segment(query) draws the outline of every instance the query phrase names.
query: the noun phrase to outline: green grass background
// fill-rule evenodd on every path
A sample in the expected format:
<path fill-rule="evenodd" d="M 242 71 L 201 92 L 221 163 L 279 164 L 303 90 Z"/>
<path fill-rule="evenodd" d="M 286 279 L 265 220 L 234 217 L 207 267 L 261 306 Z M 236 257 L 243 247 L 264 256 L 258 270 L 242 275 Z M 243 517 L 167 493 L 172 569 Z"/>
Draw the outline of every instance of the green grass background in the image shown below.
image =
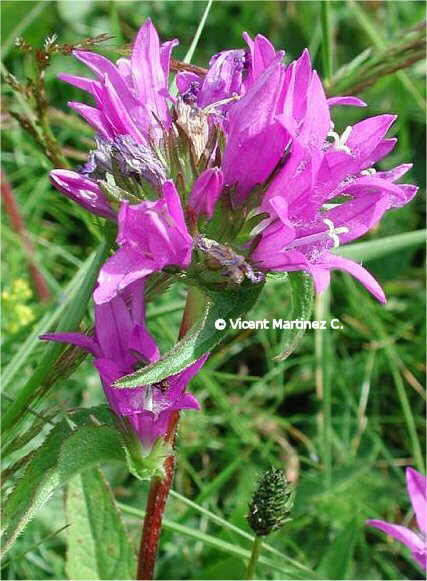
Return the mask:
<path fill-rule="evenodd" d="M 316 314 L 327 311 L 343 322 L 344 330 L 331 333 L 308 331 L 294 355 L 281 363 L 272 359 L 280 350 L 284 332 L 270 331 L 231 333 L 190 387 L 202 403 L 202 412 L 183 414 L 178 437 L 175 491 L 230 523 L 248 531 L 245 516 L 257 473 L 272 464 L 285 467 L 291 479 L 297 479 L 297 497 L 292 522 L 268 541 L 280 551 L 319 571 L 325 579 L 421 579 L 405 548 L 363 525 L 366 518 L 382 518 L 401 523 L 414 523 L 404 486 L 404 467 L 415 464 L 424 444 L 424 289 L 423 252 L 411 247 L 365 264 L 382 283 L 390 301 L 382 307 L 348 276 L 334 272 L 330 294 L 316 304 Z M 31 281 L 19 240 L 3 215 L 4 274 L 3 279 L 3 358 L 6 366 L 46 312 L 54 313 L 63 298 L 63 289 L 97 245 L 97 231 L 90 217 L 52 188 L 47 179 L 49 164 L 32 141 L 7 114 L 3 118 L 2 163 L 36 250 L 37 263 L 47 280 L 53 298 L 48 305 L 41 305 L 31 290 Z M 183 57 L 191 42 L 206 3 L 189 1 L 119 2 L 88 1 L 23 2 L 2 1 L 2 42 L 5 65 L 20 79 L 31 73 L 30 61 L 18 55 L 12 40 L 21 35 L 36 46 L 55 31 L 61 43 L 74 41 L 108 31 L 117 37 L 107 44 L 106 53 L 131 40 L 144 19 L 150 15 L 163 39 L 180 38 L 175 57 Z M 231 1 L 214 3 L 192 62 L 206 67 L 210 55 L 223 49 L 243 46 L 241 32 L 264 33 L 292 59 L 309 46 L 316 68 L 322 72 L 320 2 Z M 424 95 L 423 63 L 406 70 L 410 88 L 393 75 L 380 80 L 361 95 L 370 104 L 366 110 L 340 108 L 335 111 L 338 129 L 365 116 L 392 112 L 400 115 L 391 132 L 400 139 L 397 148 L 380 166 L 387 168 L 403 162 L 415 163 L 409 179 L 422 187 L 419 196 L 409 206 L 388 214 L 367 240 L 424 228 L 425 130 L 424 113 L 413 93 Z M 156 577 L 163 579 L 241 579 L 245 560 L 227 547 L 251 547 L 248 541 L 175 496 L 168 501 L 167 518 L 186 527 L 187 533 L 166 529 L 163 534 Z M 402 31 L 424 18 L 424 2 L 349 2 L 332 2 L 334 68 L 345 64 L 375 42 L 388 43 Z M 57 494 L 30 524 L 10 552 L 3 574 L 4 579 L 64 579 L 66 531 L 49 536 L 65 524 L 61 493 Z M 58 381 L 40 406 L 42 410 L 94 405 L 104 400 L 97 374 L 87 359 L 69 379 Z M 149 326 L 164 350 L 172 344 L 176 336 L 184 299 L 183 289 L 176 287 L 148 306 Z M 56 80 L 57 71 L 78 72 L 84 69 L 72 57 L 56 56 L 46 74 L 50 105 L 65 112 L 67 100 L 80 100 L 81 92 Z M 287 286 L 276 281 L 268 287 L 250 318 L 287 318 L 289 303 Z M 121 469 L 106 469 L 119 502 L 143 509 L 147 485 L 137 482 Z M 54 130 L 78 165 L 80 152 L 90 149 L 91 133 L 59 121 Z M 11 399 L 31 374 L 46 346 L 38 344 L 8 387 L 6 396 Z M 126 513 L 126 523 L 136 545 L 139 535 L 140 519 Z M 281 579 L 284 574 L 260 565 L 260 578 Z M 41 435 L 20 451 L 21 455 L 40 443 Z M 7 106 L 14 98 L 6 86 L 2 96 Z M 28 293 L 17 290 L 16 283 L 28 286 Z M 210 543 L 199 532 L 219 541 Z M 84 325 L 90 325 L 89 309 Z"/>

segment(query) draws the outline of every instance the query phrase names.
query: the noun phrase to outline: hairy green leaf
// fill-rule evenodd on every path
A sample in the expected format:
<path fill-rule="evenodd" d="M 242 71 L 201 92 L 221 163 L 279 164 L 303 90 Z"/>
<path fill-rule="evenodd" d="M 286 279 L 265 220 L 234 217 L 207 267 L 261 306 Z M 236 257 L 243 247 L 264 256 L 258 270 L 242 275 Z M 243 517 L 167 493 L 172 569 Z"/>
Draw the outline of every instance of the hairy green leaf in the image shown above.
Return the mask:
<path fill-rule="evenodd" d="M 255 303 L 263 287 L 262 284 L 255 285 L 248 282 L 238 287 L 238 289 L 209 292 L 207 303 L 201 317 L 182 340 L 177 343 L 162 359 L 118 380 L 115 384 L 116 387 L 134 387 L 144 384 L 151 384 L 161 381 L 165 378 L 178 373 L 192 364 L 199 358 L 213 349 L 224 337 L 224 331 L 215 329 L 215 320 L 234 318 L 250 310 Z"/>
<path fill-rule="evenodd" d="M 63 420 L 53 428 L 40 448 L 34 453 L 25 470 L 5 501 L 2 517 L 2 554 L 6 552 L 31 519 L 47 501 L 55 489 L 67 482 L 74 475 L 100 462 L 109 461 L 125 461 L 125 456 L 120 435 L 115 426 L 113 418 L 106 405 L 91 409 L 79 410 L 69 414 L 69 418 Z"/>
<path fill-rule="evenodd" d="M 101 471 L 97 468 L 85 471 L 71 479 L 68 485 L 65 508 L 67 522 L 69 523 L 67 548 L 66 569 L 69 579 L 79 580 L 118 579 L 133 579 L 136 569 L 136 560 L 134 551 L 128 538 L 113 495 Z"/>

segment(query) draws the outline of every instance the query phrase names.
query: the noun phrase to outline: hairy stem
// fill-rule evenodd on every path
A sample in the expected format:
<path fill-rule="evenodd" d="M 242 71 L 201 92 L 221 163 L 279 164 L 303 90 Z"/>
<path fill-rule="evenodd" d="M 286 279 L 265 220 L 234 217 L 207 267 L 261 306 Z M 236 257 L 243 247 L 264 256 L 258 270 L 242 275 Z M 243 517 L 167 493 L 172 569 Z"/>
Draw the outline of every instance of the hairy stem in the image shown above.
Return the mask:
<path fill-rule="evenodd" d="M 144 521 L 138 560 L 137 580 L 149 580 L 153 579 L 154 569 L 162 526 L 163 515 L 166 503 L 173 480 L 175 461 L 175 456 L 171 455 L 166 458 L 164 465 L 165 476 L 163 479 L 159 477 L 153 477 L 151 480 Z M 179 414 L 177 411 L 171 419 L 166 440 L 174 445 L 177 423 L 179 419 Z"/>
<path fill-rule="evenodd" d="M 165 459 L 164 466 L 165 477 L 161 478 L 156 476 L 151 479 L 144 520 L 139 553 L 138 557 L 137 580 L 153 580 L 156 559 L 162 527 L 162 518 L 174 476 L 175 456 L 172 454 Z M 203 303 L 203 296 L 196 288 L 189 288 L 187 298 L 179 333 L 178 339 L 183 338 L 195 321 L 201 311 Z M 171 418 L 165 440 L 174 448 L 177 426 L 179 419 L 179 412 L 175 412 Z"/>

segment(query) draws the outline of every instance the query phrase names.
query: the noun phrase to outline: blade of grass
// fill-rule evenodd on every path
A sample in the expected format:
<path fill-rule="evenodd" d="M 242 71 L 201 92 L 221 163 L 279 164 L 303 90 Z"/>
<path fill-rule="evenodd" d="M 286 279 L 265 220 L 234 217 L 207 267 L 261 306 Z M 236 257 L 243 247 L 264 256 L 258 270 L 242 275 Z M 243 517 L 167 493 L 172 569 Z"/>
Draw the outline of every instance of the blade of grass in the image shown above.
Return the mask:
<path fill-rule="evenodd" d="M 1 566 L 3 569 L 9 566 L 10 564 L 19 560 L 26 556 L 29 553 L 43 544 L 48 540 L 57 536 L 62 532 L 67 529 L 70 525 L 66 524 L 55 531 L 45 536 L 38 542 L 30 546 L 29 548 L 15 556 L 12 557 L 3 562 Z"/>
<path fill-rule="evenodd" d="M 187 64 L 191 63 L 193 56 L 198 44 L 201 35 L 205 26 L 206 22 L 208 16 L 214 0 L 209 0 L 207 4 L 191 44 L 183 60 L 183 62 Z"/>
<path fill-rule="evenodd" d="M 331 14 L 331 4 L 330 0 L 323 0 L 320 7 L 321 15 L 322 41 L 321 45 L 322 47 L 322 60 L 324 76 L 327 84 L 333 76 L 333 34 Z"/>
<path fill-rule="evenodd" d="M 332 424 L 331 401 L 331 359 L 332 357 L 330 340 L 330 329 L 316 329 L 315 334 L 316 388 L 318 397 L 321 401 L 321 424 L 320 428 L 321 434 L 323 463 L 324 467 L 324 485 L 326 490 L 330 488 L 332 481 Z M 328 289 L 321 295 L 317 295 L 315 301 L 315 320 L 329 320 L 330 293 Z"/>
<path fill-rule="evenodd" d="M 408 247 L 420 245 L 426 241 L 427 230 L 416 230 L 418 231 L 404 233 L 364 242 L 347 245 L 332 251 L 338 255 L 356 260 L 373 260 L 391 254 Z"/>
<path fill-rule="evenodd" d="M 171 490 L 170 495 L 195 510 L 201 514 L 205 515 L 208 519 L 246 539 L 252 543 L 255 536 L 250 534 L 210 511 L 173 490 Z M 305 572 L 315 576 L 314 572 L 297 561 L 287 556 L 270 545 L 266 543 L 262 543 L 262 548 L 279 557 L 286 560 L 295 567 L 305 571 Z"/>
<path fill-rule="evenodd" d="M 398 355 L 395 348 L 385 330 L 382 321 L 374 314 L 374 307 L 370 298 L 365 296 L 365 294 L 358 290 L 356 284 L 346 276 L 346 284 L 358 295 L 359 306 L 366 315 L 365 318 L 370 327 L 375 333 L 383 348 L 387 358 L 406 425 L 411 446 L 413 458 L 418 470 L 424 473 L 424 459 L 417 433 L 416 423 L 402 377 L 397 363 L 398 359 Z"/>

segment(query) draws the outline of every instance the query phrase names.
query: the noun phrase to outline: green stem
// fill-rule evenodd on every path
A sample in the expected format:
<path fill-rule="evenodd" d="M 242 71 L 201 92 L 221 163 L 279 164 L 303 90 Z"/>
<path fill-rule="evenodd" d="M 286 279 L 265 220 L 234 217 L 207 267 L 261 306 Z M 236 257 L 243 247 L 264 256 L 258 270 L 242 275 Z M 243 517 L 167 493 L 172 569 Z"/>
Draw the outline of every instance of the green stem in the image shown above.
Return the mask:
<path fill-rule="evenodd" d="M 246 579 L 249 580 L 254 579 L 255 575 L 256 566 L 261 553 L 262 537 L 258 536 L 255 536 L 252 548 L 251 556 L 249 561 L 246 575 Z"/>
<path fill-rule="evenodd" d="M 322 405 L 321 420 L 321 433 L 322 451 L 324 471 L 324 482 L 326 491 L 330 487 L 332 479 L 332 428 L 331 423 L 332 419 L 331 402 L 331 371 L 330 367 L 331 355 L 331 344 L 330 329 L 326 330 L 315 330 L 315 337 L 316 382 L 317 395 L 321 400 Z M 330 296 L 329 291 L 325 291 L 324 293 L 316 298 L 315 308 L 316 320 L 329 320 L 329 308 Z"/>

